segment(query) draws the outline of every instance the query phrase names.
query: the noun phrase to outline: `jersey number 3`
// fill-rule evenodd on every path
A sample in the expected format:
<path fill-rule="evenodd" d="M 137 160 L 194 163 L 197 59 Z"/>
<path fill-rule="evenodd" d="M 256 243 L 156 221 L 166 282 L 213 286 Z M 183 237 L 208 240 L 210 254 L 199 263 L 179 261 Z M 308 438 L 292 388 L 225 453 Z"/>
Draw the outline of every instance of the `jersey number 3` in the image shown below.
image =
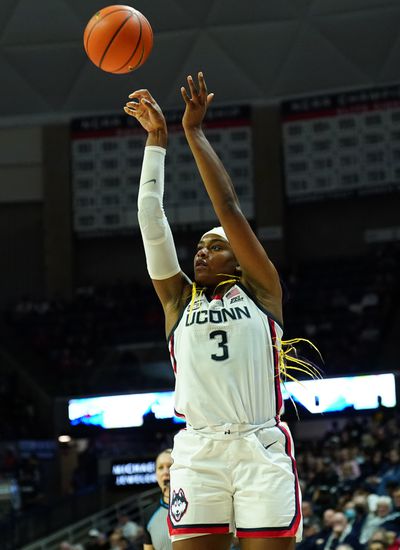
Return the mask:
<path fill-rule="evenodd" d="M 209 335 L 210 339 L 217 339 L 218 349 L 218 353 L 214 354 L 211 354 L 211 358 L 216 361 L 221 361 L 226 360 L 229 356 L 227 332 L 223 330 L 212 331 Z"/>

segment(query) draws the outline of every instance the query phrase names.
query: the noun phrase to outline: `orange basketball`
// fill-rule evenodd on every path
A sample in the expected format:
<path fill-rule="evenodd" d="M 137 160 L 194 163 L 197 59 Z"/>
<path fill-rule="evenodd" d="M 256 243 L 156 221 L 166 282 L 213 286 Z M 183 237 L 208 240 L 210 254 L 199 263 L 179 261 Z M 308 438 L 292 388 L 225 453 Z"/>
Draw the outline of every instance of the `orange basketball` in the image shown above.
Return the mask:
<path fill-rule="evenodd" d="M 140 67 L 147 59 L 152 49 L 153 43 L 153 33 L 150 24 L 144 15 L 130 6 L 120 5 L 112 5 L 99 10 L 89 21 L 84 32 L 84 48 L 91 61 L 98 67 L 107 72 L 117 74 L 128 73 Z"/>

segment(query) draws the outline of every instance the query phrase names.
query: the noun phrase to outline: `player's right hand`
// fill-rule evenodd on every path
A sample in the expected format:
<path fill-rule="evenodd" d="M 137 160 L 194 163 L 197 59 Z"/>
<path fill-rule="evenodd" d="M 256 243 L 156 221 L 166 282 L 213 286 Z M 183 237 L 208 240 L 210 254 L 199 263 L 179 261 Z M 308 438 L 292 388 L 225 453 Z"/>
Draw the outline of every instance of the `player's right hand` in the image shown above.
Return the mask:
<path fill-rule="evenodd" d="M 150 133 L 159 131 L 163 132 L 167 132 L 167 128 L 165 118 L 160 107 L 147 89 L 140 89 L 130 94 L 129 97 L 132 101 L 127 102 L 123 109 L 128 115 L 137 119 L 145 130 Z"/>

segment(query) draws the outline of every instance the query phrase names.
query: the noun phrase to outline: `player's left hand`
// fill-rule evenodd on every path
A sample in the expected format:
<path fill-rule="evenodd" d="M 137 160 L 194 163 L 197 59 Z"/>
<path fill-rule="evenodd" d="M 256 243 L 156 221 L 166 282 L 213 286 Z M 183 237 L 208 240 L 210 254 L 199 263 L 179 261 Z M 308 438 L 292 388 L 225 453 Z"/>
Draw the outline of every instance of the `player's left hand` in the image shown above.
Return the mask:
<path fill-rule="evenodd" d="M 208 108 L 214 97 L 214 93 L 208 93 L 204 77 L 202 72 L 198 72 L 198 84 L 196 85 L 191 75 L 187 76 L 187 80 L 189 88 L 189 94 L 184 86 L 181 87 L 181 93 L 186 106 L 182 120 L 182 124 L 185 130 L 201 126 L 202 123 Z"/>

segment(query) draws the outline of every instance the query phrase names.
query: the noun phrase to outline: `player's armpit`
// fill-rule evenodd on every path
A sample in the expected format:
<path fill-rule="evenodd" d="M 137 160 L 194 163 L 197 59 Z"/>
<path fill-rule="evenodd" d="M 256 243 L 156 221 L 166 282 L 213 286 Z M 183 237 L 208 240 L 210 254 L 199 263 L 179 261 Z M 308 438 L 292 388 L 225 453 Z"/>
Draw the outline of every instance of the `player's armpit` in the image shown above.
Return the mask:
<path fill-rule="evenodd" d="M 167 279 L 159 280 L 152 279 L 152 282 L 158 297 L 163 307 L 166 323 L 166 335 L 168 336 L 172 328 L 176 322 L 184 306 L 186 297 L 190 295 L 191 289 L 191 283 L 187 276 L 181 271 L 181 272 Z"/>

